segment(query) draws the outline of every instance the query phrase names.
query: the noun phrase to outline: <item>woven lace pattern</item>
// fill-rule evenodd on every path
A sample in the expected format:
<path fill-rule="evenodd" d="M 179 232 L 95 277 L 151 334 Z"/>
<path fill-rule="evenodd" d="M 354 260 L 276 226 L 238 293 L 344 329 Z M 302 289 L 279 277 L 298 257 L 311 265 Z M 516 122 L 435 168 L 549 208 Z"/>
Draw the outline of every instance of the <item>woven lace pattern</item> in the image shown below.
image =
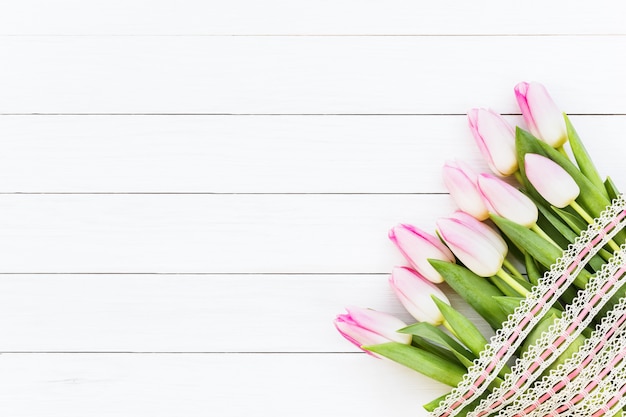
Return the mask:
<path fill-rule="evenodd" d="M 625 201 L 621 195 L 576 239 L 550 269 L 520 304 L 515 311 L 491 339 L 489 343 L 470 367 L 462 380 L 431 414 L 432 417 L 453 417 L 482 394 L 535 326 L 545 315 L 550 308 L 575 279 L 591 258 L 620 230 L 626 225 Z M 536 357 L 536 353 L 523 356 L 522 361 Z M 545 369 L 550 363 L 540 363 L 537 369 Z M 488 408 L 489 400 L 481 402 L 481 406 Z M 558 346 L 567 346 L 572 339 L 568 338 L 566 342 Z M 518 360 L 515 369 L 524 369 Z M 533 370 L 533 374 L 528 375 L 530 380 L 533 375 L 542 372 Z M 477 416 L 481 409 L 474 409 L 473 414 Z M 553 361 L 558 354 L 550 354 Z M 561 348 L 556 348 L 555 353 Z M 496 407 L 501 408 L 502 404 Z"/>
<path fill-rule="evenodd" d="M 516 363 L 511 372 L 507 374 L 503 383 L 496 389 L 471 412 L 467 417 L 480 417 L 497 411 L 512 401 L 529 387 L 543 372 L 551 364 L 559 357 L 590 323 L 600 310 L 621 287 L 626 280 L 625 270 L 622 266 L 624 259 L 623 254 L 620 250 L 589 282 L 572 303 L 568 305 L 561 318 L 555 320 L 548 330 L 541 335 Z"/>
<path fill-rule="evenodd" d="M 626 298 L 622 298 L 607 314 L 578 351 L 528 390 L 521 391 L 519 397 L 508 407 L 497 415 L 503 417 L 541 416 L 564 415 L 596 388 L 626 353 L 626 340 L 623 333 L 626 328 Z M 606 292 L 603 297 L 607 298 L 621 288 L 626 281 L 626 259 L 624 245 L 621 249 L 590 283 L 588 289 L 596 289 L 603 293 L 602 287 L 612 284 L 613 291 Z"/>

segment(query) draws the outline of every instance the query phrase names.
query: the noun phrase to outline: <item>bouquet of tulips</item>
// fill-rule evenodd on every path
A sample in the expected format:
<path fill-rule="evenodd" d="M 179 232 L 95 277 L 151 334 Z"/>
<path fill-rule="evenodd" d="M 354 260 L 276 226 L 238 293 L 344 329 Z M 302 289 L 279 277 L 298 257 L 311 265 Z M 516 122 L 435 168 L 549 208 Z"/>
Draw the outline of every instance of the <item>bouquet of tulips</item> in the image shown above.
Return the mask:
<path fill-rule="evenodd" d="M 411 225 L 401 224 L 392 228 L 388 236 L 410 265 L 394 267 L 389 282 L 398 299 L 417 322 L 410 325 L 387 313 L 355 307 L 335 319 L 335 326 L 343 336 L 373 356 L 391 359 L 452 387 L 450 393 L 423 406 L 435 417 L 472 416 L 618 416 L 626 402 L 626 244 L 626 203 L 609 177 L 603 181 L 568 117 L 559 110 L 542 84 L 521 82 L 514 89 L 527 128 L 513 127 L 493 110 L 473 109 L 468 113 L 469 125 L 480 150 L 493 173 L 475 173 L 465 162 L 447 162 L 443 168 L 443 179 L 459 210 L 437 221 L 434 235 Z M 488 340 L 471 321 L 456 310 L 436 284 L 445 282 L 485 319 L 496 333 Z"/>

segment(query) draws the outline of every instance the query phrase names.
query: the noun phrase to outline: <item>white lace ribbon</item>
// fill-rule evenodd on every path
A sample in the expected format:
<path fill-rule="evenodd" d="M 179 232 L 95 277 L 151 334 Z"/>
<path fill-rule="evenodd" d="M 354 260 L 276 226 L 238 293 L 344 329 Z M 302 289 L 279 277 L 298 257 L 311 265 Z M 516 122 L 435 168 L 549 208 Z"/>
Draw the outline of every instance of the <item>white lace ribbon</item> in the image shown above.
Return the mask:
<path fill-rule="evenodd" d="M 432 417 L 453 417 L 469 404 L 476 400 L 486 389 L 533 328 L 539 322 L 554 303 L 571 284 L 590 259 L 621 229 L 626 225 L 625 200 L 620 196 L 590 225 L 562 255 L 522 302 L 515 311 L 491 339 L 489 343 L 474 362 L 462 380 L 431 414 Z M 554 359 L 558 355 L 550 355 Z"/>

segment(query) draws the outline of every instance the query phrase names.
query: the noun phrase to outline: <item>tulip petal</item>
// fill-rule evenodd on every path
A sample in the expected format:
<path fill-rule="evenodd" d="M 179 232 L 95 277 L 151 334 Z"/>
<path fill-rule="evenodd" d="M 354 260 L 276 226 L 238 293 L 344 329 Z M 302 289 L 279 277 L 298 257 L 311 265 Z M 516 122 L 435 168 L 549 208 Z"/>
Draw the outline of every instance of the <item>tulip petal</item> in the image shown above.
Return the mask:
<path fill-rule="evenodd" d="M 533 201 L 514 187 L 494 176 L 489 174 L 480 174 L 478 180 L 479 191 L 498 215 L 505 218 L 527 227 L 531 227 L 536 224 L 538 217 L 538 210 Z"/>
<path fill-rule="evenodd" d="M 454 262 L 454 256 L 447 247 L 440 242 L 437 238 L 413 226 L 405 224 L 400 224 L 390 230 L 389 237 L 396 245 L 400 251 L 414 269 L 432 282 L 439 283 L 444 280 L 441 276 L 431 265 L 427 259 L 436 259 L 446 261 Z"/>
<path fill-rule="evenodd" d="M 479 192 L 476 185 L 476 174 L 467 166 L 460 162 L 453 162 L 449 161 L 444 164 L 443 171 L 443 180 L 452 198 L 461 210 L 481 220 L 488 218 L 489 213 Z"/>
<path fill-rule="evenodd" d="M 485 109 L 472 109 L 468 114 L 469 125 L 478 147 L 481 153 L 492 171 L 501 176 L 507 176 L 512 174 L 518 170 L 518 165 L 515 148 L 515 134 L 513 128 L 497 113 L 491 110 Z"/>
<path fill-rule="evenodd" d="M 443 322 L 443 317 L 431 297 L 432 294 L 449 303 L 448 299 L 442 291 L 426 279 L 420 276 L 417 272 L 405 267 L 395 267 L 392 272 L 389 282 L 391 287 L 399 300 L 407 310 L 416 320 L 430 323 L 437 326 Z"/>
<path fill-rule="evenodd" d="M 457 220 L 474 232 L 479 233 L 483 238 L 488 240 L 498 251 L 504 258 L 508 252 L 508 247 L 505 241 L 496 230 L 484 223 L 479 221 L 466 213 L 460 211 L 456 211 L 449 217 Z"/>
<path fill-rule="evenodd" d="M 368 329 L 375 329 L 377 333 L 391 341 L 402 343 L 410 343 L 412 337 L 406 337 L 407 335 L 396 331 L 407 326 L 403 321 L 396 317 L 389 314 L 374 310 L 351 306 L 345 308 L 352 319 L 361 327 Z"/>
<path fill-rule="evenodd" d="M 437 221 L 437 225 L 441 236 L 458 259 L 469 269 L 479 276 L 487 277 L 494 276 L 500 270 L 505 256 L 488 240 L 484 238 L 481 234 L 471 230 L 456 219 L 448 218 L 442 218 Z"/>
<path fill-rule="evenodd" d="M 527 153 L 524 157 L 525 172 L 528 179 L 540 195 L 553 206 L 560 208 L 566 207 L 576 199 L 580 193 L 580 189 L 574 180 L 563 168 L 553 161 L 539 154 Z"/>

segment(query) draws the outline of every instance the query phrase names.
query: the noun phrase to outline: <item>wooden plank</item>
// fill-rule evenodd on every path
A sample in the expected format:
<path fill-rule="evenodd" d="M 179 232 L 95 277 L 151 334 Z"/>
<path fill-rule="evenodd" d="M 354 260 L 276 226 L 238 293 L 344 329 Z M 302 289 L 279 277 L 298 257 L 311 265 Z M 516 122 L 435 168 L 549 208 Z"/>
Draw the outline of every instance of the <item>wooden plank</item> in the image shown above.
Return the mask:
<path fill-rule="evenodd" d="M 15 195 L 0 195 L 0 231 L 0 251 L 3 255 L 0 272 L 109 272 L 292 273 L 296 272 L 325 273 L 388 272 L 390 266 L 400 259 L 387 237 L 387 230 L 399 222 L 415 223 L 427 229 L 433 228 L 435 219 L 452 211 L 453 207 L 447 195 L 142 195 Z"/>
<path fill-rule="evenodd" d="M 271 0 L 260 3 L 248 0 L 239 0 L 224 2 L 209 2 L 198 0 L 180 0 L 173 6 L 170 2 L 141 0 L 98 0 L 87 3 L 74 0 L 49 2 L 42 0 L 22 0 L 18 2 L 5 2 L 0 8 L 0 34 L 75 35 L 101 34 L 106 35 L 208 35 L 325 34 L 428 34 L 561 34 L 565 33 L 588 34 L 624 33 L 624 26 L 619 14 L 614 12 L 620 5 L 613 1 L 603 1 L 599 3 L 556 1 L 549 2 L 529 1 L 514 10 L 506 4 L 494 0 L 467 2 L 458 0 L 445 2 L 415 2 L 408 0 L 393 0 L 382 3 L 351 0 L 336 2 L 325 0 L 310 4 L 280 0 Z"/>
<path fill-rule="evenodd" d="M 447 159 L 463 159 L 479 170 L 487 170 L 474 144 L 464 116 L 291 116 L 285 117 L 265 116 L 0 116 L 0 192 L 88 192 L 254 193 L 446 193 L 439 172 Z M 602 173 L 612 175 L 618 184 L 626 184 L 626 172 L 619 169 L 626 144 L 620 139 L 626 128 L 626 116 L 573 116 L 572 120 Z M 521 123 L 521 117 L 508 117 L 512 123 Z"/>
<path fill-rule="evenodd" d="M 277 354 L 271 355 L 247 354 L 225 355 L 136 354 L 8 355 L 3 354 L 0 359 L 0 406 L 6 415 L 17 417 L 65 416 L 70 417 L 138 416 L 169 417 L 174 415 L 197 416 L 218 415 L 226 417 L 239 417 L 245 415 L 306 416 L 335 415 L 357 415 L 362 416 L 399 415 L 408 411 L 415 416 L 427 416 L 420 406 L 450 389 L 398 365 L 373 359 L 364 354 Z"/>
<path fill-rule="evenodd" d="M 569 114 L 626 113 L 626 107 L 621 55 L 614 52 L 626 49 L 626 36 L 567 36 L 437 37 L 184 37 L 179 36 L 149 37 L 118 36 L 45 37 L 5 37 L 0 40 L 0 58 L 7 64 L 0 67 L 1 113 L 268 113 L 273 114 L 346 113 L 369 114 L 463 114 L 473 106 L 490 106 L 503 113 L 519 112 L 511 89 L 518 81 L 537 80 L 548 85 L 555 98 Z"/>
<path fill-rule="evenodd" d="M 102 275 L 0 275 L 0 352 L 314 352 L 358 352 L 356 348 L 341 337 L 331 324 L 336 315 L 343 313 L 345 305 L 357 305 L 391 313 L 408 323 L 414 322 L 392 293 L 387 283 L 388 275 Z M 481 322 L 476 314 L 443 284 L 455 307 L 471 318 Z M 490 335 L 488 327 L 482 326 L 486 335 Z"/>

